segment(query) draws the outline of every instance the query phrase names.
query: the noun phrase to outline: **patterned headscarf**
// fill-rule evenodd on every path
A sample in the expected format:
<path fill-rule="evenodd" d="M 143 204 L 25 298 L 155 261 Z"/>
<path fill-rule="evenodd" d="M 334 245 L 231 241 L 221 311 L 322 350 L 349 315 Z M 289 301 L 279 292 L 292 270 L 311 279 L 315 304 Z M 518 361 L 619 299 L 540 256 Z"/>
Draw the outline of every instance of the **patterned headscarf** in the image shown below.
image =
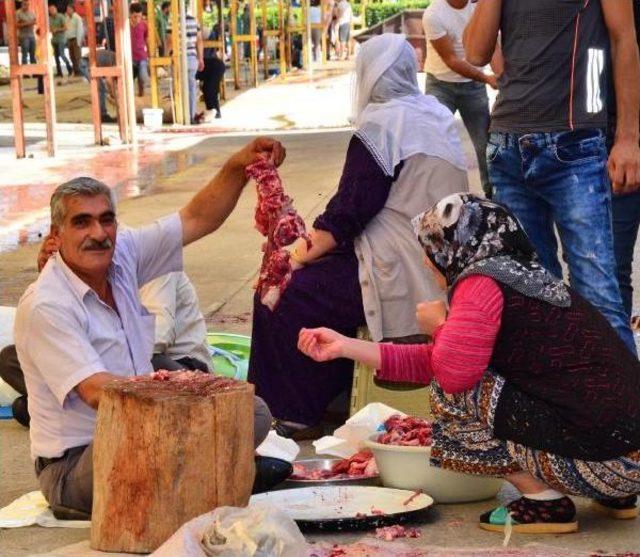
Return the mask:
<path fill-rule="evenodd" d="M 571 303 L 567 287 L 539 264 L 537 255 L 525 232 L 515 216 L 503 206 L 469 194 L 460 193 L 451 195 L 443 199 L 430 209 L 413 219 L 414 228 L 427 257 L 444 276 L 450 288 L 460 280 L 471 275 L 485 275 L 507 285 L 526 296 L 539 299 L 560 307 L 569 307 Z"/>

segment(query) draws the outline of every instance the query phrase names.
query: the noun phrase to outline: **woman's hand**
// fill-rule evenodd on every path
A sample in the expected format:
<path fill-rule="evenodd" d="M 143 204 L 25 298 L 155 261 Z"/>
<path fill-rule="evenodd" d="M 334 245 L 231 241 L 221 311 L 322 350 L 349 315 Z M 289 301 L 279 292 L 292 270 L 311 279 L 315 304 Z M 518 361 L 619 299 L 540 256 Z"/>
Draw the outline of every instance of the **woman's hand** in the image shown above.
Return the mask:
<path fill-rule="evenodd" d="M 431 302 L 425 302 L 417 304 L 416 311 L 416 318 L 421 332 L 429 336 L 432 336 L 436 329 L 442 325 L 446 320 L 447 314 L 447 308 L 445 303 L 441 301 L 433 301 Z"/>
<path fill-rule="evenodd" d="M 350 339 L 328 328 L 319 328 L 315 329 L 301 329 L 299 334 L 298 349 L 313 360 L 320 362 L 330 361 L 335 359 L 344 357 L 345 345 Z"/>

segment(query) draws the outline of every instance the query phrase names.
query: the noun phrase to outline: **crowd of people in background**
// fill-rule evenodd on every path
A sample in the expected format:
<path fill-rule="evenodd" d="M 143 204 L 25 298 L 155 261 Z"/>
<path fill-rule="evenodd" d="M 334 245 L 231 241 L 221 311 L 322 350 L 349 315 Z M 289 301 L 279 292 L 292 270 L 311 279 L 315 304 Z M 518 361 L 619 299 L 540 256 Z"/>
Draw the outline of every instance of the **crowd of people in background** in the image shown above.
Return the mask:
<path fill-rule="evenodd" d="M 225 61 L 230 54 L 230 46 L 225 39 L 222 48 L 204 48 L 204 41 L 220 41 L 217 10 L 212 0 L 204 0 L 200 24 L 187 8 L 187 56 L 189 95 L 189 120 L 191 124 L 208 123 L 221 116 L 220 105 L 220 90 L 225 71 Z M 51 0 L 48 5 L 48 17 L 51 51 L 55 64 L 57 78 L 72 77 L 90 80 L 87 48 L 87 8 L 84 0 Z M 137 95 L 143 98 L 150 83 L 149 61 L 150 57 L 149 33 L 155 33 L 158 56 L 171 56 L 173 52 L 171 32 L 171 1 L 155 3 L 155 29 L 149 30 L 146 3 L 134 1 L 129 4 L 129 22 L 132 65 Z M 330 0 L 324 4 L 319 0 L 311 0 L 309 14 L 311 29 L 311 54 L 314 62 L 318 62 L 326 50 L 326 58 L 333 60 L 349 60 L 353 47 L 351 33 L 355 17 L 349 0 Z M 116 40 L 112 3 L 108 2 L 96 2 L 94 16 L 98 49 L 96 62 L 98 67 L 115 65 Z M 16 24 L 22 64 L 36 64 L 39 57 L 37 37 L 39 33 L 36 15 L 29 0 L 22 0 L 16 13 Z M 103 122 L 112 123 L 117 120 L 108 113 L 106 98 L 116 96 L 112 78 L 101 78 L 99 82 L 100 110 Z M 249 2 L 240 0 L 237 11 L 236 32 L 241 35 L 250 33 L 251 15 Z M 303 34 L 294 34 L 291 45 L 291 62 L 294 67 L 303 68 Z M 265 56 L 268 46 L 262 27 L 262 21 L 259 17 L 256 24 L 258 58 Z M 240 56 L 247 60 L 251 57 L 251 45 L 246 42 L 240 45 Z M 204 112 L 197 109 L 200 97 L 206 106 Z M 43 94 L 42 78 L 39 76 L 38 93 Z M 289 16 L 297 20 L 298 14 L 292 9 Z M 300 4 L 294 1 L 290 6 L 299 8 Z M 327 41 L 323 49 L 323 35 Z"/>

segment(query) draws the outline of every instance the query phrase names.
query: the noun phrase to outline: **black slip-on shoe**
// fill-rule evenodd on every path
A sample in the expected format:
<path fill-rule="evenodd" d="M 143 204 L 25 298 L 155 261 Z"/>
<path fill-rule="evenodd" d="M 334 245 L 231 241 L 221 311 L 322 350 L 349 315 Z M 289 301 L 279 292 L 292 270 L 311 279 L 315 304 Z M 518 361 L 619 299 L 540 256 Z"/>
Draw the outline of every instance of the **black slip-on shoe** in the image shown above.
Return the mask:
<path fill-rule="evenodd" d="M 257 456 L 255 459 L 256 473 L 252 493 L 255 494 L 265 492 L 270 490 L 290 477 L 293 472 L 293 466 L 288 462 L 277 458 Z"/>

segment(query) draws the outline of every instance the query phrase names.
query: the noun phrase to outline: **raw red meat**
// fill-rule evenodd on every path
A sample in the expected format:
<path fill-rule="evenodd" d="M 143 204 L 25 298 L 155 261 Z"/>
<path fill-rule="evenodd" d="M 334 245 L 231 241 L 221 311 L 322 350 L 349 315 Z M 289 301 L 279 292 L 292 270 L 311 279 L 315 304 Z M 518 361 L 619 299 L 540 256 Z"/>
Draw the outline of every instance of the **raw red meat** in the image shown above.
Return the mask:
<path fill-rule="evenodd" d="M 291 267 L 289 254 L 284 248 L 299 238 L 305 238 L 310 245 L 303 219 L 297 213 L 293 207 L 293 200 L 285 194 L 281 180 L 274 165 L 266 161 L 260 161 L 248 167 L 246 171 L 248 177 L 256 181 L 258 201 L 255 213 L 256 229 L 268 239 L 263 247 L 264 253 L 258 281 L 257 288 L 262 303 L 273 310 L 279 302 L 281 296 L 291 278 Z"/>
<path fill-rule="evenodd" d="M 333 473 L 329 470 L 320 470 L 310 469 L 305 466 L 301 463 L 293 463 L 293 473 L 290 477 L 290 479 L 297 480 L 323 480 L 335 477 Z"/>
<path fill-rule="evenodd" d="M 403 417 L 397 413 L 386 420 L 384 424 L 386 432 L 379 435 L 376 441 L 383 444 L 409 446 L 430 446 L 432 439 L 432 428 L 430 423 L 420 418 L 408 416 Z"/>
<path fill-rule="evenodd" d="M 333 465 L 332 472 L 335 474 L 346 474 L 350 476 L 373 476 L 378 474 L 378 472 L 374 457 L 372 452 L 368 450 L 363 450 L 351 456 L 350 458 L 342 460 Z"/>
<path fill-rule="evenodd" d="M 392 525 L 384 527 L 377 528 L 374 535 L 376 538 L 388 541 L 392 541 L 399 538 L 417 538 L 421 537 L 421 533 L 418 529 L 407 527 L 400 525 Z"/>
<path fill-rule="evenodd" d="M 125 381 L 131 384 L 136 391 L 150 393 L 154 396 L 163 396 L 167 394 L 178 396 L 182 393 L 189 394 L 200 394 L 204 396 L 241 387 L 243 383 L 233 379 L 199 371 L 175 371 L 159 370 L 148 375 L 129 377 Z"/>
<path fill-rule="evenodd" d="M 310 470 L 305 467 L 303 463 L 294 463 L 294 472 L 290 479 L 305 480 L 317 480 L 338 479 L 350 477 L 363 477 L 378 476 L 378 471 L 373 454 L 369 451 L 362 451 L 349 458 L 341 460 L 335 463 L 331 470 Z"/>

